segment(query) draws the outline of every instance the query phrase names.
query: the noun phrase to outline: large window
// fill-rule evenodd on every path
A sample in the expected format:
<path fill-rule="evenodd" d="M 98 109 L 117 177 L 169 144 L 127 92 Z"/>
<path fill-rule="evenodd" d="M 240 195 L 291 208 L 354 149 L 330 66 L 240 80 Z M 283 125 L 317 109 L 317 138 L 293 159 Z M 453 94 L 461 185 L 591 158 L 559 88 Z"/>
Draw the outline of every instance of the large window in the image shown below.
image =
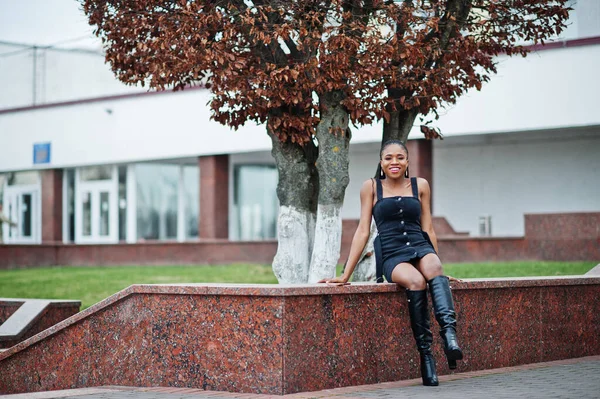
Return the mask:
<path fill-rule="evenodd" d="M 176 240 L 181 241 L 198 237 L 199 197 L 199 169 L 197 165 L 157 164 L 137 164 L 135 168 L 136 192 L 137 234 L 138 240 Z"/>
<path fill-rule="evenodd" d="M 276 237 L 276 228 L 278 208 L 278 200 L 276 195 L 277 179 L 277 171 L 273 165 L 237 165 L 234 169 L 234 211 L 235 219 L 234 228 L 235 238 L 242 240 L 251 240 L 272 239 Z"/>
<path fill-rule="evenodd" d="M 198 238 L 199 192 L 199 169 L 197 165 L 188 165 L 156 163 L 85 167 L 65 170 L 63 193 L 63 226 L 64 242 L 91 243 L 100 243 L 132 242 L 148 240 L 174 240 L 181 241 Z"/>
<path fill-rule="evenodd" d="M 158 164 L 140 164 L 136 166 L 137 200 L 137 234 L 138 240 L 177 239 L 177 222 L 179 171 L 178 165 Z"/>

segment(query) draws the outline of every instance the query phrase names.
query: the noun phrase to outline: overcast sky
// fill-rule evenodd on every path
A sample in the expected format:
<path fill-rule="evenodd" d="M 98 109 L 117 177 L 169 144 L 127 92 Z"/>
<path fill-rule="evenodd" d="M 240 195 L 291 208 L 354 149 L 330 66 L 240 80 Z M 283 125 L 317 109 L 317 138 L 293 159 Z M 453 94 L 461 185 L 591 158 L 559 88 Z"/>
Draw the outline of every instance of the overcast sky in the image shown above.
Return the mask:
<path fill-rule="evenodd" d="M 96 48 L 100 46 L 100 41 L 93 36 L 92 29 L 87 23 L 80 4 L 77 0 L 0 0 L 0 41 L 14 42 L 26 44 L 43 46 L 69 41 L 58 46 L 65 48 L 81 47 L 86 48 Z"/>

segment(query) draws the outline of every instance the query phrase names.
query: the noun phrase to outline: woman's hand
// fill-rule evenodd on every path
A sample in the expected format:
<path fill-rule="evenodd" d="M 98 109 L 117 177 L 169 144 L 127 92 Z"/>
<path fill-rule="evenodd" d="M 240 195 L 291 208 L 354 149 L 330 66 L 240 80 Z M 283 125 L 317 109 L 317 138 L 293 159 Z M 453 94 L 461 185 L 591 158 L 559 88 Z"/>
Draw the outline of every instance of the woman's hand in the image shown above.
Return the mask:
<path fill-rule="evenodd" d="M 448 278 L 450 282 L 461 282 L 464 280 L 456 278 L 455 278 L 451 276 L 447 275 Z"/>
<path fill-rule="evenodd" d="M 341 276 L 340 277 L 336 277 L 327 279 L 323 279 L 317 282 L 320 283 L 325 283 L 329 285 L 340 286 L 346 285 L 350 285 L 350 284 L 346 279 Z"/>

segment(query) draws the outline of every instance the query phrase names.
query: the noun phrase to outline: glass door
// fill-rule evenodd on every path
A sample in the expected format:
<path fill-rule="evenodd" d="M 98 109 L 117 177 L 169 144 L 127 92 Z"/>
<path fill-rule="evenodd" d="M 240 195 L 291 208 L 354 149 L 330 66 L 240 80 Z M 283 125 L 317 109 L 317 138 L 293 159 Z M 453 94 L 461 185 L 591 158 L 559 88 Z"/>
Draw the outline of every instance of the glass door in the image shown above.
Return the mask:
<path fill-rule="evenodd" d="M 118 219 L 117 196 L 117 185 L 115 179 L 114 173 L 110 171 L 110 179 L 94 180 L 96 179 L 86 179 L 86 175 L 78 170 L 77 175 L 78 185 L 76 195 L 76 210 L 75 214 L 76 240 L 77 243 L 114 243 L 118 242 Z"/>
<path fill-rule="evenodd" d="M 4 223 L 2 227 L 4 230 L 4 239 L 5 243 L 18 243 L 27 244 L 40 242 L 39 209 L 39 188 L 36 186 L 14 186 L 5 188 L 3 211 L 8 218 L 17 225 L 14 226 Z"/>

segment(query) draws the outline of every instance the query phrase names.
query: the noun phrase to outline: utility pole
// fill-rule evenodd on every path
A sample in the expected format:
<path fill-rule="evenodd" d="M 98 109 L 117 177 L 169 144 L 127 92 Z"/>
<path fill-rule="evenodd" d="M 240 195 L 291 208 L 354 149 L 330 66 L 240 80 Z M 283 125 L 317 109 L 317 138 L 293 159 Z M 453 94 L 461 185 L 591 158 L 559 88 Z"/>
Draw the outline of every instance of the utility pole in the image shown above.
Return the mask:
<path fill-rule="evenodd" d="M 32 88 L 32 105 L 36 105 L 37 89 L 37 46 L 33 46 L 32 48 L 33 52 L 33 63 Z"/>

